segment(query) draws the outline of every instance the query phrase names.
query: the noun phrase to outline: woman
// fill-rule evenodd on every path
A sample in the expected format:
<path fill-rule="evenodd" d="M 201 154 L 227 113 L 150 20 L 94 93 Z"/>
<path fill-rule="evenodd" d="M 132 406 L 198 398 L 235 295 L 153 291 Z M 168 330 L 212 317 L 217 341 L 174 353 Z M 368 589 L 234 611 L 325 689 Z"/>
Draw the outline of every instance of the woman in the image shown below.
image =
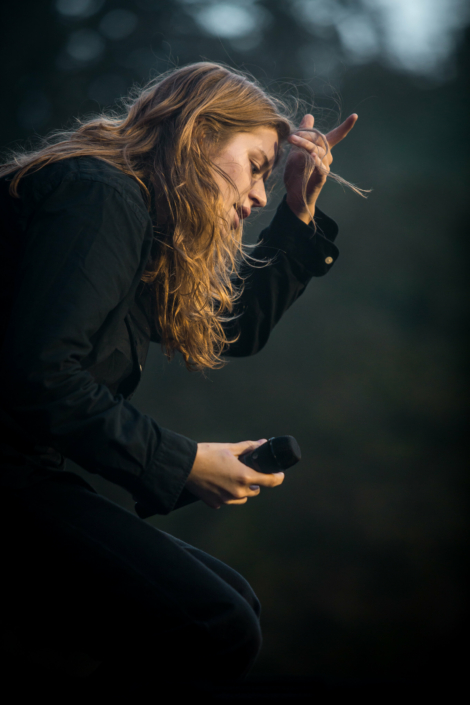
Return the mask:
<path fill-rule="evenodd" d="M 97 494 L 81 477 L 63 470 L 65 457 L 125 488 L 135 496 L 140 517 L 169 511 L 200 498 L 211 507 L 247 502 L 264 488 L 280 486 L 284 474 L 261 475 L 242 464 L 237 457 L 263 442 L 199 443 L 163 428 L 128 402 L 141 377 L 150 340 L 160 342 L 169 358 L 178 350 L 191 370 L 218 367 L 222 356 L 252 355 L 265 344 L 274 325 L 305 288 L 311 276 L 324 275 L 337 257 L 336 226 L 315 204 L 329 172 L 331 148 L 348 134 L 358 116 L 353 115 L 324 138 L 313 127 L 313 117 L 307 114 L 296 131 L 283 106 L 242 75 L 213 63 L 199 63 L 169 72 L 139 92 L 120 117 L 97 117 L 46 143 L 40 151 L 16 156 L 0 170 L 2 229 L 1 416 L 2 424 L 0 481 L 4 491 L 4 534 L 11 536 L 4 559 L 11 612 L 3 631 L 20 652 L 53 654 L 66 671 L 70 654 L 84 654 L 101 665 L 93 679 L 115 666 L 138 680 L 177 672 L 179 679 L 215 681 L 240 678 L 251 668 L 260 647 L 259 602 L 242 576 L 212 557 L 156 529 Z M 286 196 L 250 259 L 242 253 L 241 224 L 253 209 L 266 206 L 265 185 L 287 142 L 293 146 L 285 167 Z"/>

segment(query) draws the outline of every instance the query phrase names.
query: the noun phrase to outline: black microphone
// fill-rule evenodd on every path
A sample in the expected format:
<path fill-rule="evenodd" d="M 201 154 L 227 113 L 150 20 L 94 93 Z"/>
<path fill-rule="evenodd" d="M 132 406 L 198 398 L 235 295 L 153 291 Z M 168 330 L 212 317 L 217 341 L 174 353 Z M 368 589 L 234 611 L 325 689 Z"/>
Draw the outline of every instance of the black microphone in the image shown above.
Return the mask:
<path fill-rule="evenodd" d="M 239 456 L 239 461 L 245 464 L 258 472 L 265 473 L 273 473 L 285 470 L 300 461 L 301 457 L 301 453 L 299 445 L 295 438 L 291 436 L 271 437 L 267 442 L 258 447 L 252 451 Z"/>

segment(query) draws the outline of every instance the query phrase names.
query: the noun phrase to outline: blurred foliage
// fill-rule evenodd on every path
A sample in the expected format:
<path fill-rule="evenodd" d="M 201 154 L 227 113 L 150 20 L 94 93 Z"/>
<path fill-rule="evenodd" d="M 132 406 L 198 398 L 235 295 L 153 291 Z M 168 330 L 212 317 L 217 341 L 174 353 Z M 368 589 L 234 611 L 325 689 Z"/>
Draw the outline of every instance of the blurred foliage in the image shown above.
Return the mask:
<path fill-rule="evenodd" d="M 200 503 L 150 522 L 214 554 L 241 571 L 253 584 L 263 603 L 264 648 L 256 671 L 346 678 L 351 676 L 398 677 L 441 671 L 452 660 L 458 670 L 456 639 L 464 611 L 465 464 L 466 294 L 468 128 L 466 82 L 469 72 L 467 17 L 458 1 L 429 3 L 449 24 L 433 16 L 434 46 L 423 43 L 423 24 L 405 12 L 406 37 L 416 36 L 415 55 L 393 53 L 393 30 L 403 3 L 304 0 L 224 3 L 145 0 L 59 0 L 55 3 L 31 1 L 6 5 L 1 46 L 4 97 L 0 134 L 5 148 L 111 105 L 133 85 L 171 67 L 206 58 L 249 70 L 271 90 L 299 92 L 325 127 L 356 110 L 361 117 L 353 133 L 335 151 L 335 171 L 373 192 L 366 201 L 328 184 L 319 205 L 339 222 L 341 257 L 326 279 L 315 280 L 274 332 L 267 348 L 254 358 L 232 361 L 222 370 L 205 377 L 187 373 L 180 363 L 168 364 L 157 347 L 153 348 L 135 404 L 167 427 L 198 440 L 231 441 L 289 433 L 296 436 L 304 453 L 302 463 L 289 471 L 282 489 L 266 493 L 242 507 L 211 511 Z M 131 510 L 133 505 L 126 492 L 92 475 L 91 481 L 99 490 Z M 256 217 L 247 236 L 252 238 L 269 220 L 282 191 L 277 187 L 266 213 Z M 416 60 L 419 37 L 426 50 Z"/>

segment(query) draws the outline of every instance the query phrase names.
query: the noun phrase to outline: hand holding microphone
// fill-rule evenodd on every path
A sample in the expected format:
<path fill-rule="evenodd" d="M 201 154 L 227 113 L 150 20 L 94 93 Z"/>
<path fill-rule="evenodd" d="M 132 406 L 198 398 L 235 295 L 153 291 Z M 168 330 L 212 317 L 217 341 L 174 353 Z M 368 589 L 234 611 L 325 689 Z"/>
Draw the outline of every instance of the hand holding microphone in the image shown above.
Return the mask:
<path fill-rule="evenodd" d="M 219 508 L 224 504 L 245 504 L 249 498 L 259 495 L 261 487 L 271 488 L 281 485 L 284 479 L 284 470 L 292 466 L 300 460 L 301 454 L 297 441 L 291 436 L 280 436 L 256 442 L 248 441 L 237 443 L 199 443 L 195 460 L 185 488 L 212 508 Z M 143 503 L 139 502 L 135 507 L 139 516 L 148 516 L 153 512 L 147 511 Z"/>
<path fill-rule="evenodd" d="M 259 495 L 261 487 L 271 488 L 282 484 L 284 477 L 284 470 L 298 462 L 301 456 L 297 441 L 292 436 L 283 436 L 255 442 L 250 441 L 234 444 L 210 443 L 199 443 L 195 462 L 186 484 L 188 490 L 213 508 L 218 508 L 224 504 L 245 504 L 249 498 Z"/>

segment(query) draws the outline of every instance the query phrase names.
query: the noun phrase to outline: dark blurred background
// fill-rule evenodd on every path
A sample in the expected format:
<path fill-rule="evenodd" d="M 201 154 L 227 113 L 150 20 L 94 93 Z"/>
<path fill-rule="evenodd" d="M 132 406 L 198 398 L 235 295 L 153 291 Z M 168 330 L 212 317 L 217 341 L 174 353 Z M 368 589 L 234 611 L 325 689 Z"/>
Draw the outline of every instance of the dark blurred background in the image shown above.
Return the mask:
<path fill-rule="evenodd" d="M 353 111 L 360 115 L 353 133 L 335 151 L 334 171 L 372 192 L 366 201 L 334 184 L 327 185 L 318 204 L 339 223 L 341 257 L 326 279 L 316 279 L 277 327 L 266 349 L 254 358 L 235 360 L 206 377 L 186 371 L 179 360 L 169 364 L 155 345 L 134 403 L 164 426 L 200 441 L 231 441 L 294 434 L 303 450 L 303 462 L 288 472 L 283 486 L 241 506 L 214 511 L 200 503 L 148 521 L 219 557 L 246 575 L 263 603 L 264 648 L 254 673 L 307 676 L 326 679 L 456 677 L 464 663 L 459 657 L 464 615 L 465 511 L 466 312 L 468 181 L 468 144 L 469 6 L 462 0 L 257 0 L 27 0 L 3 5 L 1 53 L 2 79 L 1 146 L 6 149 L 111 106 L 135 83 L 140 84 L 164 70 L 206 58 L 251 71 L 270 91 L 302 96 L 322 128 L 331 128 Z M 82 471 L 97 489 L 132 510 L 134 504 L 124 490 Z M 276 189 L 265 212 L 249 226 L 252 239 L 271 218 L 283 189 Z"/>

